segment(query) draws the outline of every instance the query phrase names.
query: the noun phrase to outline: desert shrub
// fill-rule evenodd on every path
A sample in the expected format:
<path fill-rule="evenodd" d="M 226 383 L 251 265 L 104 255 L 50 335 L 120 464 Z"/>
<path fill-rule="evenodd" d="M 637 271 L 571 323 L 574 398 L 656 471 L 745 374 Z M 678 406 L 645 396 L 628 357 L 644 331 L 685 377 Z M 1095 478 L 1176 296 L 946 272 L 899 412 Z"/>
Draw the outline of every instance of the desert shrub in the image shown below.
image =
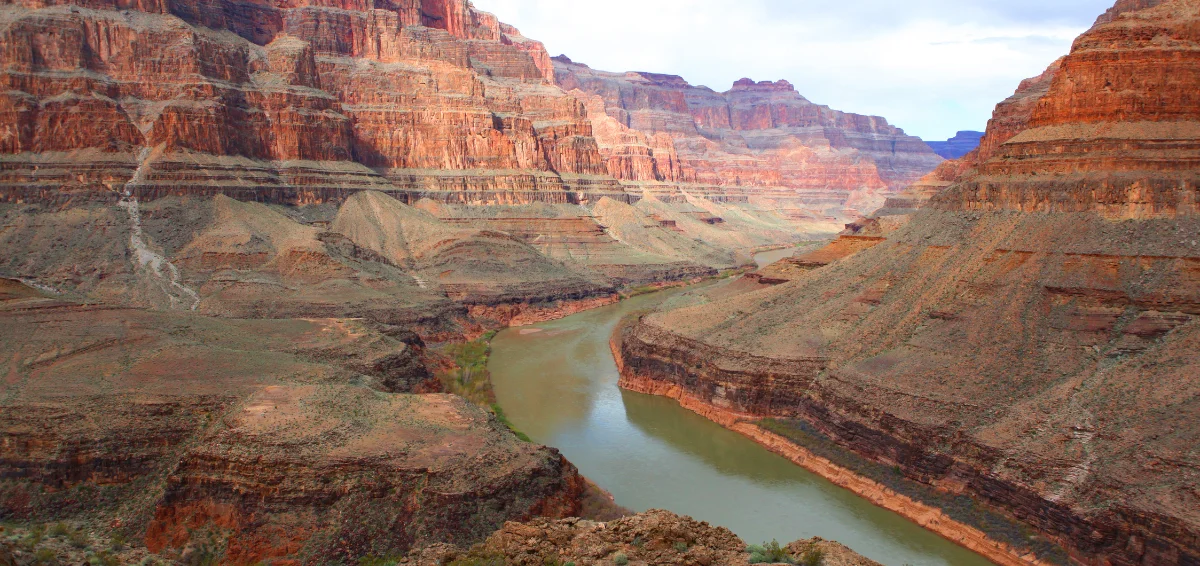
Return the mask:
<path fill-rule="evenodd" d="M 52 549 L 46 548 L 42 548 L 37 550 L 34 556 L 34 563 L 38 565 L 49 565 L 57 563 L 57 554 Z"/>
<path fill-rule="evenodd" d="M 69 544 L 74 547 L 80 549 L 87 548 L 90 544 L 90 539 L 85 531 L 81 529 L 73 530 L 67 535 Z"/>
<path fill-rule="evenodd" d="M 88 559 L 88 563 L 93 566 L 119 566 L 120 562 L 119 558 L 108 551 L 102 551 L 99 553 L 91 555 Z"/>
<path fill-rule="evenodd" d="M 123 532 L 117 531 L 112 533 L 111 540 L 111 548 L 115 551 L 123 550 L 127 544 L 127 540 L 126 536 Z"/>
<path fill-rule="evenodd" d="M 627 555 L 623 553 L 617 553 L 613 555 L 613 561 L 616 566 L 627 566 L 629 562 Z"/>
<path fill-rule="evenodd" d="M 794 560 L 781 546 L 777 540 L 773 540 L 769 543 L 764 543 L 760 545 L 751 545 L 746 549 L 750 555 L 749 562 L 752 564 L 774 564 L 778 563 L 795 564 Z"/>
<path fill-rule="evenodd" d="M 814 548 L 805 552 L 800 559 L 800 564 L 803 566 L 821 566 L 824 561 L 824 550 Z"/>
<path fill-rule="evenodd" d="M 450 562 L 448 566 L 507 566 L 507 559 L 501 554 L 475 550 L 464 556 L 461 556 Z"/>
<path fill-rule="evenodd" d="M 67 523 L 59 522 L 50 527 L 49 532 L 50 536 L 59 537 L 66 537 L 72 532 Z M 38 525 L 45 532 L 45 527 Z"/>
<path fill-rule="evenodd" d="M 689 548 L 687 543 L 682 541 L 678 541 L 673 544 L 675 550 L 679 552 L 686 552 Z"/>

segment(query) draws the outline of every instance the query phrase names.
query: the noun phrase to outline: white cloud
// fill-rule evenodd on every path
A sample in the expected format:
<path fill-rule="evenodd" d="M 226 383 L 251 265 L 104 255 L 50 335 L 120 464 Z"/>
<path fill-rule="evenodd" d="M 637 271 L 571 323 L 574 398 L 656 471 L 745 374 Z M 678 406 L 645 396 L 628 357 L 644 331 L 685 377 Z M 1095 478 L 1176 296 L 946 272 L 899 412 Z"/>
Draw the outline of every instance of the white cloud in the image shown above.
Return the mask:
<path fill-rule="evenodd" d="M 1040 73 L 1052 60 L 1067 53 L 1073 41 L 1113 0 L 919 0 L 623 0 L 473 0 L 477 6 L 522 29 L 525 35 L 543 41 L 552 55 L 563 53 L 595 68 L 616 71 L 638 70 L 679 74 L 691 82 L 723 91 L 741 76 L 762 80 L 788 79 L 808 99 L 846 111 L 879 115 L 925 139 L 945 139 L 960 129 L 982 129 L 995 104 L 1012 93 L 1021 80 Z"/>

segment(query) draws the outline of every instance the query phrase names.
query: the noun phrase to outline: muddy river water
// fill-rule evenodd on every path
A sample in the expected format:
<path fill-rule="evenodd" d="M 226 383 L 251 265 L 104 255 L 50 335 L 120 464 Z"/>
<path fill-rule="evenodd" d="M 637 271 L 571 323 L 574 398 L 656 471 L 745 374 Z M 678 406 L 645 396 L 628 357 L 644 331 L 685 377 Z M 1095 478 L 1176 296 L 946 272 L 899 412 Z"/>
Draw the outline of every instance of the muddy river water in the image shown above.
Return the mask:
<path fill-rule="evenodd" d="M 781 543 L 817 536 L 842 542 L 858 552 L 890 566 L 976 566 L 990 562 L 779 457 L 747 439 L 680 407 L 672 400 L 619 390 L 618 374 L 607 340 L 621 316 L 632 311 L 650 308 L 671 296 L 672 291 L 638 297 L 618 304 L 531 327 L 508 329 L 494 338 L 490 367 L 498 400 L 516 427 L 540 443 L 559 448 L 585 475 L 614 494 L 618 504 L 640 511 L 659 507 L 730 528 L 749 543 L 778 539 Z"/>

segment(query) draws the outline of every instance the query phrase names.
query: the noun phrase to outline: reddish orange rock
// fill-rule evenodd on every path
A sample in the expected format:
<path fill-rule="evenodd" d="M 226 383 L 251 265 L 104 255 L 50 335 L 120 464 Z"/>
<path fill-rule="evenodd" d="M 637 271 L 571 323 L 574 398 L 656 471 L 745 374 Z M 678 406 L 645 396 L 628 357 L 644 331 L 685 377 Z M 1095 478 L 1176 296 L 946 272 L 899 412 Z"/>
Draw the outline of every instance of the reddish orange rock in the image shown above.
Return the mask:
<path fill-rule="evenodd" d="M 803 199 L 810 203 L 877 208 L 886 190 L 898 189 L 921 177 L 942 161 L 925 143 L 888 124 L 883 118 L 844 113 L 807 101 L 787 81 L 763 82 L 741 79 L 726 93 L 691 85 L 679 76 L 640 72 L 616 73 L 595 70 L 564 57 L 555 58 L 557 80 L 565 89 L 575 89 L 602 98 L 605 116 L 621 125 L 648 135 L 667 134 L 674 140 L 684 181 L 728 188 L 752 194 L 766 194 Z M 643 159 L 653 159 L 659 169 L 672 169 L 673 155 L 643 155 Z M 627 161 L 610 162 L 610 173 L 628 176 Z"/>

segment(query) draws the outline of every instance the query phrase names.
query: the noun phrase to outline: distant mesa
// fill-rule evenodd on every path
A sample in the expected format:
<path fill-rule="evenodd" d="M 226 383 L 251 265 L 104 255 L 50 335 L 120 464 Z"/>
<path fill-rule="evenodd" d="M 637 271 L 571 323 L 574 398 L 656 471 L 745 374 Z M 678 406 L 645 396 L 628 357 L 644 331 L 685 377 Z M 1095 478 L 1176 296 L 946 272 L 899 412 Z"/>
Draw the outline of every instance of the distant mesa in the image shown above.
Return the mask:
<path fill-rule="evenodd" d="M 981 141 L 985 132 L 973 131 L 959 131 L 955 136 L 945 141 L 930 141 L 926 142 L 938 155 L 948 160 L 959 159 L 979 147 Z"/>

